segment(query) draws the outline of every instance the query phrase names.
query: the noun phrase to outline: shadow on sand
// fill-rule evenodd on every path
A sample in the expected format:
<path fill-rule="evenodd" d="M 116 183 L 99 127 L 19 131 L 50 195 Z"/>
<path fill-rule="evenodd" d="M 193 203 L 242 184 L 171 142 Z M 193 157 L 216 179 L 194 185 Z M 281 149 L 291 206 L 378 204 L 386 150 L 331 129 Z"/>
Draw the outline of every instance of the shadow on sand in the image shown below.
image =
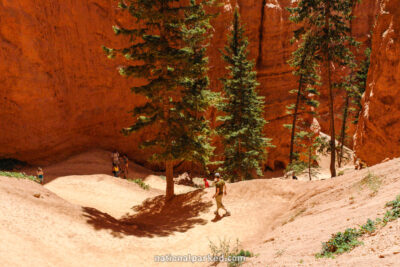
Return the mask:
<path fill-rule="evenodd" d="M 87 207 L 83 207 L 84 216 L 88 218 L 87 222 L 92 225 L 97 230 L 107 229 L 112 231 L 112 235 L 121 238 L 127 235 L 132 235 L 141 237 L 167 236 L 175 232 L 184 232 L 192 228 L 197 224 L 204 225 L 207 221 L 198 217 L 200 213 L 209 211 L 212 205 L 211 201 L 204 202 L 202 197 L 205 193 L 202 189 L 184 194 L 178 195 L 170 202 L 165 203 L 165 196 L 161 195 L 156 197 L 147 199 L 141 204 L 132 208 L 137 214 L 131 215 L 124 215 L 121 219 L 117 219 L 108 214 L 93 208 Z"/>

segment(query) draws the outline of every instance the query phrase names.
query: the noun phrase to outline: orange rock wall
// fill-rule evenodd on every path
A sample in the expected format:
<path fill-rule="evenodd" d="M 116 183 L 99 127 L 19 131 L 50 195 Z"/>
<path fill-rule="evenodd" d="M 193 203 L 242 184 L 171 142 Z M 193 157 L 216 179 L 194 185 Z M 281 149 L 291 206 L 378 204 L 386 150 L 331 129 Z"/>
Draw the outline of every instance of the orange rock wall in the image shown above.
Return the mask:
<path fill-rule="evenodd" d="M 131 120 L 128 111 L 134 106 L 142 103 L 143 99 L 130 93 L 129 84 L 133 83 L 119 76 L 116 70 L 119 62 L 107 60 L 101 49 L 101 45 L 116 47 L 122 45 L 122 40 L 114 36 L 110 26 L 117 23 L 122 14 L 116 9 L 116 2 L 107 0 L 65 0 L 61 1 L 25 0 L 16 1 L 0 0 L 0 158 L 9 157 L 40 164 L 61 159 L 78 152 L 92 148 L 117 149 L 123 152 L 128 152 L 129 156 L 139 162 L 145 162 L 146 156 L 137 146 L 151 131 L 124 138 L 119 132 L 122 127 L 129 125 Z M 250 43 L 250 57 L 256 61 L 258 74 L 260 94 L 266 97 L 266 118 L 269 122 L 266 128 L 266 135 L 272 138 L 276 148 L 270 150 L 268 164 L 271 168 L 283 166 L 287 161 L 289 138 L 289 132 L 281 126 L 290 120 L 286 113 L 286 106 L 294 101 L 294 96 L 289 95 L 288 91 L 296 87 L 296 78 L 292 76 L 290 67 L 286 64 L 294 48 L 289 42 L 295 26 L 288 21 L 289 15 L 285 8 L 291 5 L 291 0 L 224 0 L 220 15 L 213 23 L 215 29 L 210 51 L 210 65 L 211 87 L 221 88 L 218 78 L 226 72 L 218 50 L 224 46 L 234 7 L 238 7 L 246 27 Z M 354 32 L 359 39 L 367 40 L 376 12 L 376 0 L 365 1 L 357 9 L 356 14 L 360 15 L 355 23 Z M 320 120 L 322 131 L 328 132 L 325 113 Z M 327 102 L 323 99 L 321 104 L 322 108 Z M 337 109 L 342 106 L 338 100 Z"/>
<path fill-rule="evenodd" d="M 382 1 L 377 23 L 373 33 L 372 46 L 371 64 L 368 76 L 367 89 L 363 100 L 364 105 L 360 122 L 355 137 L 355 147 L 357 155 L 369 165 L 376 164 L 387 158 L 400 157 L 400 50 L 400 6 L 398 0 L 385 0 Z"/>

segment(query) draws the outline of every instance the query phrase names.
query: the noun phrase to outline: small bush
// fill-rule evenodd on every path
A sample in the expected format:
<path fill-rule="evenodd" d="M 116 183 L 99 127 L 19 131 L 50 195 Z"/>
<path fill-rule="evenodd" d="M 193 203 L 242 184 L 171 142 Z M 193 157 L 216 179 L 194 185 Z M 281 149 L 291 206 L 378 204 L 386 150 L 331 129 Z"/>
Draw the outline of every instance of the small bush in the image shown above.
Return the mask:
<path fill-rule="evenodd" d="M 338 172 L 338 176 L 340 176 L 344 175 L 344 171 L 343 170 Z"/>
<path fill-rule="evenodd" d="M 381 177 L 374 174 L 370 172 L 368 172 L 368 173 L 360 182 L 360 186 L 363 187 L 367 186 L 372 192 L 374 194 L 376 194 L 378 191 L 382 183 Z"/>
<path fill-rule="evenodd" d="M 356 239 L 361 236 L 366 234 L 370 234 L 376 231 L 378 225 L 385 226 L 389 222 L 398 219 L 400 216 L 400 195 L 398 195 L 395 200 L 390 202 L 386 203 L 385 207 L 391 207 L 391 210 L 387 211 L 382 219 L 377 217 L 375 221 L 368 219 L 366 224 L 362 225 L 358 230 L 354 228 L 349 228 L 343 233 L 340 232 L 331 236 L 333 237 L 327 242 L 322 244 L 323 246 L 321 252 L 314 255 L 318 258 L 325 257 L 332 257 L 336 254 L 340 254 L 349 251 L 359 245 L 363 243 Z"/>
<path fill-rule="evenodd" d="M 0 171 L 0 176 L 10 177 L 14 178 L 23 179 L 33 180 L 32 181 L 40 183 L 40 181 L 37 177 L 29 175 L 27 175 L 24 173 L 14 172 Z"/>
<path fill-rule="evenodd" d="M 371 220 L 372 219 L 368 219 L 366 224 L 365 224 L 361 226 L 360 227 L 360 231 L 359 229 L 360 235 L 367 234 L 367 233 L 369 234 L 373 233 L 376 229 L 375 224 L 376 226 L 376 222 Z"/>
<path fill-rule="evenodd" d="M 230 240 L 226 240 L 225 237 L 223 240 L 219 240 L 219 244 L 218 245 L 213 243 L 214 242 L 209 241 L 209 245 L 211 252 L 212 257 L 215 258 L 223 257 L 226 258 L 230 257 L 234 257 L 236 261 L 233 261 L 227 262 L 227 266 L 231 267 L 235 267 L 241 265 L 243 262 L 243 257 L 252 257 L 255 255 L 249 251 L 241 249 L 239 249 L 240 245 L 240 243 L 238 239 L 237 239 L 235 244 L 231 247 Z"/>
<path fill-rule="evenodd" d="M 145 183 L 140 179 L 128 179 L 128 181 L 133 182 L 139 185 L 142 189 L 147 190 L 149 190 L 150 186 Z"/>
<path fill-rule="evenodd" d="M 325 257 L 333 257 L 334 254 L 340 254 L 348 251 L 362 243 L 356 239 L 360 236 L 360 232 L 357 229 L 353 228 L 347 228 L 344 233 L 340 232 L 339 232 L 333 235 L 331 239 L 327 242 L 323 243 L 323 247 L 320 253 L 316 254 L 317 259 L 318 258 Z"/>

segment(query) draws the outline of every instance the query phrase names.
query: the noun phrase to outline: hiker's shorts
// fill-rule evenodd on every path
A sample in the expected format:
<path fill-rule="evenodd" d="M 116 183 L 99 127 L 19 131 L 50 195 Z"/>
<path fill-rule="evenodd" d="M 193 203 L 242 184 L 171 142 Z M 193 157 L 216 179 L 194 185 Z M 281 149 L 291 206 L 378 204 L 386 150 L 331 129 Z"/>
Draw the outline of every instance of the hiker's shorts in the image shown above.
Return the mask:
<path fill-rule="evenodd" d="M 216 198 L 217 209 L 224 208 L 224 205 L 222 203 L 222 199 L 223 195 L 221 194 L 219 195 L 217 195 Z"/>

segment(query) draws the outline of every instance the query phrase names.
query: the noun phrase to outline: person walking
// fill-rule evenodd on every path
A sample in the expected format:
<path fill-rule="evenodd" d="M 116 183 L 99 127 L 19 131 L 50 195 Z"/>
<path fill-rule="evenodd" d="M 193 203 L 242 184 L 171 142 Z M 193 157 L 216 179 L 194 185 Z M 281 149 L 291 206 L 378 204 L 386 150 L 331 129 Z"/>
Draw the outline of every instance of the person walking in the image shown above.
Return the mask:
<path fill-rule="evenodd" d="M 119 171 L 119 166 L 115 164 L 113 164 L 112 172 L 114 176 L 115 177 L 119 177 L 120 169 Z"/>
<path fill-rule="evenodd" d="M 214 198 L 216 199 L 217 210 L 213 213 L 217 216 L 219 216 L 219 214 L 218 212 L 221 207 L 224 211 L 225 209 L 225 214 L 226 216 L 230 216 L 230 212 L 225 208 L 222 202 L 222 197 L 227 194 L 226 185 L 224 180 L 220 180 L 220 175 L 219 173 L 215 173 L 215 182 L 216 192 L 213 197 Z"/>
<path fill-rule="evenodd" d="M 117 150 L 114 150 L 111 156 L 112 157 L 112 161 L 113 165 L 119 165 L 119 152 L 118 154 Z"/>
<path fill-rule="evenodd" d="M 41 185 L 45 184 L 44 183 L 44 175 L 43 171 L 41 167 L 38 167 L 37 172 L 37 176 L 39 180 Z"/>

